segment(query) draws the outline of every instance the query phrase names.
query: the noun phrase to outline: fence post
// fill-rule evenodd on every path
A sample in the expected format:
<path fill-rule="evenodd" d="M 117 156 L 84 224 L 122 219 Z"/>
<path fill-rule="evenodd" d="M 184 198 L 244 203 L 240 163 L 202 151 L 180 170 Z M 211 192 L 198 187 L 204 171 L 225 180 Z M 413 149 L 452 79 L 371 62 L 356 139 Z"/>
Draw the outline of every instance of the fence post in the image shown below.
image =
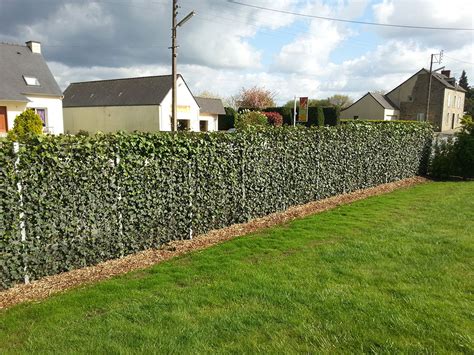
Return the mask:
<path fill-rule="evenodd" d="M 19 150 L 20 152 L 20 146 L 18 142 L 13 142 L 13 152 L 16 156 L 14 167 L 14 171 L 18 179 L 17 182 L 17 189 L 19 196 L 19 204 L 20 208 L 19 217 L 19 224 L 22 246 L 22 251 L 24 251 L 26 242 L 26 236 L 25 215 L 23 205 L 22 185 L 19 177 L 20 177 L 19 171 L 20 157 Z M 26 264 L 24 266 L 24 283 L 27 284 L 30 282 Z"/>
<path fill-rule="evenodd" d="M 116 181 L 118 194 L 117 195 L 118 225 L 119 229 L 118 232 L 120 240 L 120 245 L 123 245 L 123 217 L 121 207 L 120 209 L 122 199 L 121 186 L 119 182 L 120 175 L 119 172 L 119 166 L 121 159 L 119 153 L 117 153 L 115 160 L 115 167 Z M 124 256 L 123 246 L 120 252 L 120 257 L 124 257 Z"/>
<path fill-rule="evenodd" d="M 188 154 L 188 183 L 190 188 L 189 189 L 189 202 L 188 206 L 189 210 L 189 239 L 192 240 L 193 238 L 193 196 L 195 185 L 193 182 L 192 177 L 192 169 L 193 165 L 192 160 L 192 154 Z"/>

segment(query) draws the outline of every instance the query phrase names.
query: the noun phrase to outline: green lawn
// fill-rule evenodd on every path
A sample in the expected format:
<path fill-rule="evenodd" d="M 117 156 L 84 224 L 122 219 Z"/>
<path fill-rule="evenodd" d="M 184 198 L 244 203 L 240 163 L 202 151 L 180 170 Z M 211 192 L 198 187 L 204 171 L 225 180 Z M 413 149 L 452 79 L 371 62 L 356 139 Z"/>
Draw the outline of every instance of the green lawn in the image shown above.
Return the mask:
<path fill-rule="evenodd" d="M 361 201 L 260 233 L 242 237 L 208 249 L 183 256 L 148 269 L 55 296 L 41 303 L 21 305 L 0 313 L 0 353 L 54 352 L 107 353 L 151 352 L 194 353 L 263 352 L 267 353 L 296 352 L 457 352 L 474 353 L 474 182 L 435 182 Z"/>

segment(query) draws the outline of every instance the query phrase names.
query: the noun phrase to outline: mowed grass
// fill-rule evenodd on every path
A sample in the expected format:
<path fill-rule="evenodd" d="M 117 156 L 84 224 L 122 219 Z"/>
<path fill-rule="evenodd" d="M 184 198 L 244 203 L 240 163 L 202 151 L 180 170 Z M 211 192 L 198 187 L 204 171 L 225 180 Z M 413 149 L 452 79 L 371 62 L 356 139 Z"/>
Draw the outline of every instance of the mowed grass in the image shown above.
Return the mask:
<path fill-rule="evenodd" d="M 242 237 L 208 249 L 183 256 L 143 271 L 139 271 L 59 295 L 38 303 L 25 304 L 0 312 L 0 353 L 54 352 L 59 353 L 128 353 L 132 352 L 199 353 L 394 352 L 414 353 L 425 352 L 474 352 L 474 182 L 433 182 L 361 201 L 259 233 Z"/>

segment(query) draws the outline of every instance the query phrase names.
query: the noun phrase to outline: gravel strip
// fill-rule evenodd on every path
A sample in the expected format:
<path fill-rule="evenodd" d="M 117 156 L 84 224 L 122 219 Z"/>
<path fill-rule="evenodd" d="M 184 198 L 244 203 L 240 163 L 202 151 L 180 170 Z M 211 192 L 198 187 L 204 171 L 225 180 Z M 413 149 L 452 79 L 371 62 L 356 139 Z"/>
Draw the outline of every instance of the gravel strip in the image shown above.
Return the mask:
<path fill-rule="evenodd" d="M 318 213 L 346 204 L 372 196 L 388 193 L 397 189 L 427 182 L 427 179 L 420 177 L 414 177 L 395 182 L 384 184 L 379 186 L 304 204 L 292 207 L 285 211 L 274 213 L 264 217 L 258 218 L 242 224 L 237 224 L 218 230 L 214 230 L 190 240 L 175 241 L 165 245 L 159 249 L 151 249 L 118 259 L 111 260 L 92 266 L 42 278 L 29 284 L 19 284 L 7 290 L 0 292 L 0 309 L 4 309 L 23 302 L 42 300 L 51 295 L 73 288 L 103 280 L 138 269 L 142 269 L 194 250 L 200 250 L 233 238 L 262 230 L 266 228 L 285 223 L 295 219 Z"/>

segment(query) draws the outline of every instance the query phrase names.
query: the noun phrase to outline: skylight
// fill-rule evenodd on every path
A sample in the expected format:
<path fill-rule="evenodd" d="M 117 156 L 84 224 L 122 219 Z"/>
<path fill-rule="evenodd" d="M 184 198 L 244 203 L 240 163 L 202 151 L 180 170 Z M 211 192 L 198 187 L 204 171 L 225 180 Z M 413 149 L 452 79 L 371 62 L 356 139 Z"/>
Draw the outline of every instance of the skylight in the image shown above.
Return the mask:
<path fill-rule="evenodd" d="M 40 84 L 37 78 L 36 77 L 28 76 L 23 75 L 23 78 L 25 82 L 28 86 L 40 86 Z"/>

